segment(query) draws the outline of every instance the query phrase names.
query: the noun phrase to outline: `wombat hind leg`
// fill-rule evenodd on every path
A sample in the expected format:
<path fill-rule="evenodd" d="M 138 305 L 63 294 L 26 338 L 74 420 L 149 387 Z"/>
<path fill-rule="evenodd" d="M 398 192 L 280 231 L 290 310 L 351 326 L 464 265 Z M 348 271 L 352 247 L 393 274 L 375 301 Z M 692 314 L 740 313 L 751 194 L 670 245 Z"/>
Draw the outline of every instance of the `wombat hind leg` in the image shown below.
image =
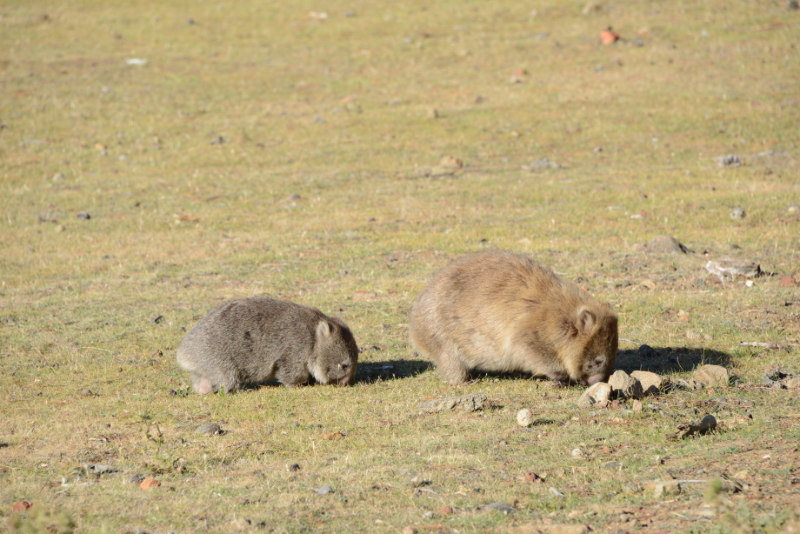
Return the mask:
<path fill-rule="evenodd" d="M 443 380 L 453 385 L 458 385 L 463 383 L 467 380 L 468 374 L 468 369 L 459 356 L 454 347 L 449 350 L 444 350 L 436 361 L 437 369 Z"/>
<path fill-rule="evenodd" d="M 210 393 L 216 391 L 211 381 L 206 377 L 202 376 L 192 373 L 191 378 L 194 389 L 200 394 L 205 394 Z"/>

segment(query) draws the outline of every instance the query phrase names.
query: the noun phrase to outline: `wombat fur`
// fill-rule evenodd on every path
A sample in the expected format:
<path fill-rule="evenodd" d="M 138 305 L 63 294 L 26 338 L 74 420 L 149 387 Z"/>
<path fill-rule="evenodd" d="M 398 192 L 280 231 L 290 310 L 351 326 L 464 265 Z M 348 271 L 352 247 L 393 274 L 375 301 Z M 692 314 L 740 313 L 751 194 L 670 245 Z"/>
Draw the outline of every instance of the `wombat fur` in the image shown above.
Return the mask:
<path fill-rule="evenodd" d="M 614 363 L 618 345 L 617 318 L 608 304 L 600 303 L 571 282 L 560 279 L 553 271 L 524 256 L 504 251 L 489 251 L 466 256 L 457 260 L 438 273 L 418 298 L 410 314 L 410 338 L 415 347 L 430 356 L 442 378 L 452 384 L 464 383 L 471 369 L 497 372 L 524 371 L 536 376 L 544 376 L 561 384 L 572 383 L 591 384 L 607 380 Z"/>
<path fill-rule="evenodd" d="M 264 297 L 254 297 L 227 302 L 214 309 L 187 334 L 177 349 L 177 361 L 182 368 L 189 371 L 194 389 L 202 394 L 223 388 L 225 392 L 235 391 L 246 385 L 260 384 L 275 379 L 289 387 L 306 384 L 312 379 L 323 384 L 351 385 L 356 375 L 358 348 L 350 329 L 339 319 L 327 317 L 317 309 L 290 302 Z"/>

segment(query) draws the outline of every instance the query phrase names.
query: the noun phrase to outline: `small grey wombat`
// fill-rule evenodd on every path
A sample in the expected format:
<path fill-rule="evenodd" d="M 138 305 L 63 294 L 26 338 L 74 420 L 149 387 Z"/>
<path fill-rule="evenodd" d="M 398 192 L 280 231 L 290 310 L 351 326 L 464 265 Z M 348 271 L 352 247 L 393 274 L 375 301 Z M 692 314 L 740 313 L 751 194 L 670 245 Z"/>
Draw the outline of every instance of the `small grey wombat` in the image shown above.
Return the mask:
<path fill-rule="evenodd" d="M 339 319 L 327 317 L 317 309 L 290 302 L 264 297 L 254 297 L 227 302 L 214 309 L 187 334 L 177 349 L 177 361 L 182 368 L 190 372 L 192 383 L 197 392 L 203 394 L 223 388 L 225 392 L 235 391 L 248 384 L 259 384 L 275 379 L 289 387 L 307 384 L 311 378 L 323 384 L 351 385 L 356 375 L 358 348 L 350 329 Z"/>
<path fill-rule="evenodd" d="M 490 251 L 466 256 L 445 267 L 429 284 L 418 298 L 411 312 L 410 333 L 413 344 L 432 358 L 443 380 L 453 384 L 463 383 L 471 369 L 497 372 L 526 371 L 534 375 L 545 376 L 559 383 L 575 382 L 590 384 L 606 380 L 614 363 L 618 345 L 617 317 L 608 304 L 601 303 L 569 281 L 560 279 L 555 273 L 524 256 L 502 251 Z"/>

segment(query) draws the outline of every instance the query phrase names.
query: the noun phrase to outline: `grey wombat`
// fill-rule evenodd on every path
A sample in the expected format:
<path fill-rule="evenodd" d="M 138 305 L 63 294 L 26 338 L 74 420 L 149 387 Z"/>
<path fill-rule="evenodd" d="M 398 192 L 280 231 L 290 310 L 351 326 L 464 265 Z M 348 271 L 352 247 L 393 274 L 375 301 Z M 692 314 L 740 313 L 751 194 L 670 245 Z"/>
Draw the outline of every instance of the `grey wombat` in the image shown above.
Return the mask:
<path fill-rule="evenodd" d="M 499 372 L 524 371 L 562 383 L 573 382 L 590 384 L 607 380 L 615 359 L 618 343 L 617 318 L 608 304 L 602 304 L 572 283 L 561 279 L 550 270 L 524 256 L 502 251 L 491 251 L 466 256 L 445 267 L 421 293 L 411 311 L 410 332 L 412 343 L 434 361 L 442 378 L 452 384 L 464 383 L 470 369 Z"/>
<path fill-rule="evenodd" d="M 236 300 L 223 304 L 213 310 L 184 337 L 177 350 L 177 361 L 182 368 L 190 372 L 192 384 L 197 392 L 203 394 L 223 388 L 225 392 L 231 392 L 249 384 L 259 384 L 275 379 L 288 387 L 307 384 L 311 378 L 323 384 L 351 385 L 356 373 L 358 349 L 352 333 L 345 323 L 338 319 L 328 317 L 315 308 L 266 297 L 255 297 Z"/>

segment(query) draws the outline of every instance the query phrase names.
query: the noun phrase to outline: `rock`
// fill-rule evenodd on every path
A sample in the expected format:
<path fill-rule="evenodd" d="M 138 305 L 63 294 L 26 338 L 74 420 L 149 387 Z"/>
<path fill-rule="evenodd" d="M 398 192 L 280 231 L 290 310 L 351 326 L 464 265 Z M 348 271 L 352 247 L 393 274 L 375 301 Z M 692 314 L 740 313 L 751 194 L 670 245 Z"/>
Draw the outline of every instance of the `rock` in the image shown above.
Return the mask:
<path fill-rule="evenodd" d="M 612 396 L 623 399 L 630 398 L 637 399 L 641 399 L 644 393 L 642 385 L 637 379 L 629 375 L 624 370 L 616 370 L 611 376 L 608 383 L 612 392 Z"/>
<path fill-rule="evenodd" d="M 113 473 L 117 472 L 118 470 L 109 465 L 84 463 L 81 468 L 83 472 L 87 475 L 91 474 L 98 475 Z"/>
<path fill-rule="evenodd" d="M 507 515 L 514 512 L 513 506 L 503 502 L 496 502 L 485 506 L 486 510 L 487 509 L 498 511 L 503 513 Z"/>
<path fill-rule="evenodd" d="M 702 389 L 703 385 L 699 382 L 693 379 L 678 379 L 673 383 L 676 388 L 690 391 L 694 391 Z"/>
<path fill-rule="evenodd" d="M 31 502 L 24 500 L 15 502 L 12 506 L 12 512 L 17 513 L 21 513 L 26 511 L 33 506 Z"/>
<path fill-rule="evenodd" d="M 795 214 L 800 213 L 800 204 L 792 204 L 787 207 L 787 213 L 791 214 Z"/>
<path fill-rule="evenodd" d="M 727 369 L 718 365 L 705 364 L 697 369 L 694 374 L 694 379 L 707 387 L 724 387 L 728 386 L 730 379 Z"/>
<path fill-rule="evenodd" d="M 212 435 L 220 435 L 224 433 L 221 428 L 219 424 L 215 423 L 206 423 L 201 425 L 196 428 L 195 433 L 199 434 Z"/>
<path fill-rule="evenodd" d="M 145 477 L 142 475 L 137 473 L 131 475 L 125 479 L 125 482 L 131 484 L 141 484 L 143 480 L 144 482 Z"/>
<path fill-rule="evenodd" d="M 731 211 L 729 215 L 731 219 L 736 220 L 740 220 L 745 218 L 746 214 L 745 210 L 740 207 L 736 207 L 731 210 Z"/>
<path fill-rule="evenodd" d="M 581 458 L 585 456 L 585 454 L 581 449 L 576 447 L 571 452 L 571 456 L 574 458 Z"/>
<path fill-rule="evenodd" d="M 558 498 L 562 498 L 566 496 L 556 488 L 552 486 L 548 488 L 548 493 L 552 496 Z"/>
<path fill-rule="evenodd" d="M 661 498 L 667 496 L 672 496 L 679 495 L 682 489 L 679 481 L 675 480 L 670 480 L 666 481 L 659 481 L 654 483 L 653 492 L 655 498 Z"/>
<path fill-rule="evenodd" d="M 143 479 L 140 484 L 140 488 L 145 489 L 153 489 L 161 486 L 161 482 L 155 478 L 150 477 Z"/>
<path fill-rule="evenodd" d="M 487 395 L 481 393 L 458 397 L 454 397 L 435 400 L 422 402 L 417 405 L 422 412 L 431 413 L 450 410 L 458 408 L 464 411 L 470 412 L 482 410 L 487 403 Z"/>
<path fill-rule="evenodd" d="M 532 412 L 529 409 L 525 408 L 518 411 L 516 418 L 518 424 L 523 427 L 528 427 L 532 425 L 534 420 Z"/>
<path fill-rule="evenodd" d="M 319 495 L 325 495 L 330 494 L 335 492 L 335 491 L 331 486 L 327 485 L 324 485 L 319 488 L 314 490 L 315 493 Z"/>
<path fill-rule="evenodd" d="M 507 531 L 511 534 L 588 534 L 594 531 L 590 526 L 582 524 L 563 524 L 541 523 L 528 523 L 512 527 Z"/>
<path fill-rule="evenodd" d="M 729 154 L 717 158 L 717 162 L 719 166 L 723 168 L 732 167 L 737 167 L 741 165 L 741 160 L 737 155 Z"/>
<path fill-rule="evenodd" d="M 789 378 L 782 382 L 783 386 L 788 389 L 800 389 L 800 377 L 796 376 L 793 376 Z"/>
<path fill-rule="evenodd" d="M 639 370 L 634 370 L 630 376 L 640 382 L 644 395 L 658 395 L 662 389 L 666 387 L 668 380 L 654 372 Z"/>
<path fill-rule="evenodd" d="M 287 464 L 286 469 L 290 472 L 296 472 L 301 470 L 301 466 L 297 463 L 293 463 L 291 464 Z"/>
<path fill-rule="evenodd" d="M 402 533 L 405 534 L 417 534 L 418 530 L 415 528 L 411 526 L 407 526 L 403 528 Z"/>
<path fill-rule="evenodd" d="M 449 516 L 453 514 L 454 512 L 453 508 L 447 505 L 444 505 L 435 511 L 436 515 L 443 516 Z"/>
<path fill-rule="evenodd" d="M 780 279 L 779 284 L 783 287 L 791 287 L 796 285 L 797 281 L 794 276 L 788 276 Z"/>
<path fill-rule="evenodd" d="M 82 220 L 90 220 L 91 218 L 90 214 L 87 212 L 79 212 L 77 215 L 78 218 Z"/>
<path fill-rule="evenodd" d="M 542 158 L 542 159 L 534 161 L 528 166 L 522 166 L 522 169 L 527 170 L 534 172 L 537 171 L 541 171 L 551 169 L 560 169 L 564 166 L 554 161 L 551 161 L 547 158 Z"/>
<path fill-rule="evenodd" d="M 323 433 L 322 438 L 326 440 L 331 440 L 336 441 L 341 440 L 345 438 L 345 434 L 340 431 L 335 431 L 331 432 Z"/>
<path fill-rule="evenodd" d="M 678 431 L 670 436 L 670 438 L 676 440 L 685 438 L 697 434 L 701 435 L 707 433 L 716 428 L 717 424 L 716 417 L 707 413 L 699 423 L 686 423 L 678 425 Z"/>
<path fill-rule="evenodd" d="M 655 237 L 643 245 L 643 247 L 647 252 L 656 253 L 676 253 L 685 254 L 691 251 L 684 245 L 676 240 L 674 237 L 666 235 L 660 235 Z"/>
<path fill-rule="evenodd" d="M 634 413 L 641 413 L 643 410 L 643 404 L 641 400 L 633 400 L 632 402 L 632 406 L 631 408 Z"/>
<path fill-rule="evenodd" d="M 721 279 L 726 276 L 732 277 L 741 276 L 747 278 L 753 278 L 763 274 L 758 263 L 748 260 L 740 260 L 729 258 L 722 258 L 718 260 L 709 260 L 705 266 L 705 270 L 711 274 L 715 275 Z"/>
<path fill-rule="evenodd" d="M 586 408 L 589 407 L 604 407 L 608 405 L 611 394 L 611 388 L 608 383 L 600 382 L 592 385 L 582 394 L 578 401 L 578 406 Z"/>
<path fill-rule="evenodd" d="M 602 464 L 602 467 L 612 470 L 616 470 L 620 468 L 619 462 L 615 461 L 610 461 Z"/>

